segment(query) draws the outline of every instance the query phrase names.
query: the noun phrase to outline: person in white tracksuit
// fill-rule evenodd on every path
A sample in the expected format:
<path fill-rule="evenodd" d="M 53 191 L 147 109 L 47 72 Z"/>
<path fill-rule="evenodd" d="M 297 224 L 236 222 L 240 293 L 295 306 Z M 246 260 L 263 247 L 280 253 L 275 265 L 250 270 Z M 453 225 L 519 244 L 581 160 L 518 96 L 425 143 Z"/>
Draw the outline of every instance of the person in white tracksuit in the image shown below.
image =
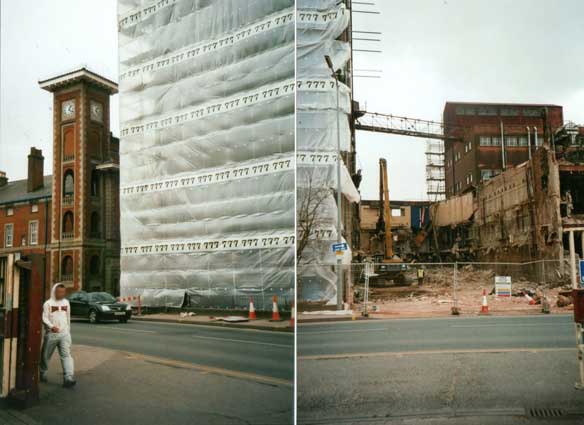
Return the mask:
<path fill-rule="evenodd" d="M 52 287 L 51 296 L 43 305 L 43 310 L 42 319 L 45 329 L 41 354 L 40 371 L 40 376 L 41 382 L 47 382 L 46 374 L 48 369 L 49 362 L 55 350 L 58 349 L 59 354 L 63 370 L 64 379 L 63 384 L 66 388 L 74 386 L 76 382 L 74 378 L 74 363 L 71 354 L 71 346 L 72 342 L 70 332 L 70 320 L 71 314 L 69 301 L 65 298 L 66 294 L 65 286 L 59 282 Z"/>

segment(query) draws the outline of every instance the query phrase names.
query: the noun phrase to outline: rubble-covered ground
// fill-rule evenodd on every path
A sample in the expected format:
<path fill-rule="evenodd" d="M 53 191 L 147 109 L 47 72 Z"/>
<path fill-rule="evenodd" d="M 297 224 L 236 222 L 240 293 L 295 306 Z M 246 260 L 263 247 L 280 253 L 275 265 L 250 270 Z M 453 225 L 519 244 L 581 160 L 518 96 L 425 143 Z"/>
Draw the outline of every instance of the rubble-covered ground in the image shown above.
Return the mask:
<path fill-rule="evenodd" d="M 443 267 L 427 268 L 422 286 L 418 285 L 415 271 L 408 272 L 407 279 L 409 285 L 399 286 L 388 282 L 386 287 L 370 287 L 368 310 L 373 316 L 386 316 L 419 317 L 439 315 L 450 315 L 456 297 L 456 304 L 461 315 L 476 315 L 481 311 L 483 289 L 487 291 L 488 309 L 490 314 L 541 314 L 544 297 L 548 300 L 551 313 L 564 313 L 572 311 L 572 305 L 563 306 L 567 302 L 571 302 L 569 277 L 561 275 L 558 271 L 548 270 L 546 280 L 539 277 L 529 279 L 515 271 L 500 273 L 512 276 L 512 297 L 496 297 L 495 292 L 495 271 L 488 269 L 478 269 L 472 265 L 458 267 L 456 279 L 456 291 L 454 287 L 454 267 Z M 363 311 L 363 284 L 359 283 L 355 288 L 356 311 Z M 525 294 L 530 296 L 535 304 L 531 303 Z"/>

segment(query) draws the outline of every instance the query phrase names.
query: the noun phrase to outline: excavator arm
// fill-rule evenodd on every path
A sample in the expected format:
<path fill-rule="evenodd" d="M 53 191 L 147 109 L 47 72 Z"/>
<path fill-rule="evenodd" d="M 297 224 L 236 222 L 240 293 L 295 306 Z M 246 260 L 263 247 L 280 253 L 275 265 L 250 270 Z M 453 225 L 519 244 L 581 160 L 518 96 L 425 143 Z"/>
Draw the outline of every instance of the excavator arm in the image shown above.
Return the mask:
<path fill-rule="evenodd" d="M 393 239 L 391 229 L 391 216 L 388 181 L 387 161 L 382 158 L 379 161 L 380 180 L 379 183 L 380 210 L 378 222 L 378 230 L 384 234 L 384 257 L 386 260 L 390 260 L 394 257 L 393 246 Z"/>

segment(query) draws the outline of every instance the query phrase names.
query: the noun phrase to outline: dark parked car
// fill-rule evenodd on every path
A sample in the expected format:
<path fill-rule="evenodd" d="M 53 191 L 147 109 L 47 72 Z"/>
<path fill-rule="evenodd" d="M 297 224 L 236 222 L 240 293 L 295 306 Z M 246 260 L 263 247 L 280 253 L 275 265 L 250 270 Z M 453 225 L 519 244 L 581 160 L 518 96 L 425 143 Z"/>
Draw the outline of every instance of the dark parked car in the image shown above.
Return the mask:
<path fill-rule="evenodd" d="M 132 312 L 131 306 L 127 304 L 119 302 L 111 295 L 105 292 L 93 292 L 89 293 L 82 291 L 71 294 L 68 298 L 71 306 L 71 316 L 86 318 L 92 323 L 96 323 L 107 320 L 116 320 L 123 323 L 127 322 L 131 318 Z"/>

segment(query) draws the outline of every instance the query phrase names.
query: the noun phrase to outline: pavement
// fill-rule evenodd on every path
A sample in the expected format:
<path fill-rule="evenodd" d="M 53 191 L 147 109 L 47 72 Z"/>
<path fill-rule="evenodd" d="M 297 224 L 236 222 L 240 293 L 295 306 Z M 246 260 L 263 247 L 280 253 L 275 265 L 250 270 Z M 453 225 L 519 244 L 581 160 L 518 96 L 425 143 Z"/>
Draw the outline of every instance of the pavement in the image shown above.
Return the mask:
<path fill-rule="evenodd" d="M 177 324 L 130 321 L 126 324 L 110 323 L 94 325 L 81 321 L 74 321 L 72 328 L 77 385 L 73 390 L 61 387 L 62 376 L 58 356 L 54 355 L 50 367 L 48 384 L 41 384 L 41 400 L 39 404 L 24 411 L 3 410 L 0 420 L 1 425 L 97 425 L 121 423 L 146 425 L 241 424 L 255 424 L 262 425 L 291 424 L 293 420 L 293 335 L 288 333 Z"/>
<path fill-rule="evenodd" d="M 198 314 L 181 316 L 180 313 L 157 313 L 155 314 L 147 314 L 132 317 L 134 321 L 145 321 L 167 323 L 176 323 L 187 324 L 216 326 L 249 329 L 269 330 L 276 331 L 293 332 L 294 329 L 290 325 L 289 317 L 284 320 L 278 321 L 271 321 L 269 317 L 259 317 L 255 320 L 238 322 L 232 322 L 221 320 L 226 316 L 211 316 L 203 314 Z M 236 315 L 245 318 L 246 316 Z"/>
<path fill-rule="evenodd" d="M 430 319 L 400 319 L 308 324 L 298 325 L 298 424 L 469 424 L 584 423 L 584 392 L 575 390 L 573 385 L 579 376 L 574 326 L 570 315 L 551 316 L 434 318 Z"/>

